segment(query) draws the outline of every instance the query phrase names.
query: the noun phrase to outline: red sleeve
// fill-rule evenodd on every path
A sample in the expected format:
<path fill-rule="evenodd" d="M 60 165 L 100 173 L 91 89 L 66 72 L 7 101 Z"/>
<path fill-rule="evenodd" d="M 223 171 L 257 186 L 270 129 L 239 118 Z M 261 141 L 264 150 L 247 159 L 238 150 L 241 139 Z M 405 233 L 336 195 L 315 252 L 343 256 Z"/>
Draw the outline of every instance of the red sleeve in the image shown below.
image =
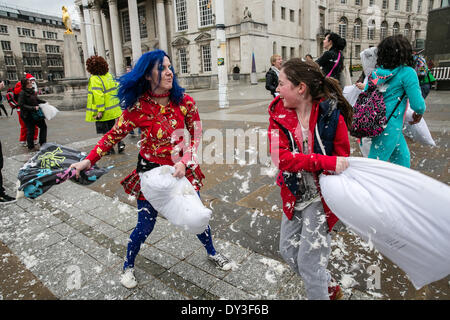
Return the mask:
<path fill-rule="evenodd" d="M 197 151 L 202 139 L 202 127 L 198 109 L 192 97 L 186 95 L 182 105 L 186 108 L 185 121 L 186 128 L 190 135 L 190 146 L 183 151 L 183 156 L 181 162 L 187 166 L 193 164 L 197 164 L 196 157 Z"/>
<path fill-rule="evenodd" d="M 297 172 L 301 170 L 312 172 L 318 171 L 322 169 L 325 170 L 334 171 L 336 167 L 336 156 L 328 156 L 314 153 L 306 155 L 301 153 L 295 153 L 290 151 L 289 144 L 289 140 L 274 120 L 270 117 L 269 134 L 270 150 L 273 163 L 282 171 Z"/>
<path fill-rule="evenodd" d="M 345 123 L 344 116 L 340 115 L 335 137 L 334 142 L 334 148 L 333 155 L 339 156 L 346 157 L 350 156 L 350 144 L 347 127 Z"/>
<path fill-rule="evenodd" d="M 91 161 L 91 165 L 93 165 L 105 155 L 113 146 L 124 138 L 125 138 L 128 133 L 135 128 L 135 122 L 130 120 L 132 117 L 130 112 L 126 109 L 119 118 L 113 128 L 100 139 L 95 147 L 91 150 L 89 155 L 85 158 Z"/>

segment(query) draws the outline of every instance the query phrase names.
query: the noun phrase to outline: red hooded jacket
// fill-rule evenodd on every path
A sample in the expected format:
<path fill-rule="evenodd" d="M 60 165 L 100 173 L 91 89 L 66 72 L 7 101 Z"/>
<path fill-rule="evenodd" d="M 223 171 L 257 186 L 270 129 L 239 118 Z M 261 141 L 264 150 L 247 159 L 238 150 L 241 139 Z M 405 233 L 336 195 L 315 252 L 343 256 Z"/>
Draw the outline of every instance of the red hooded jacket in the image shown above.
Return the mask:
<path fill-rule="evenodd" d="M 317 172 L 323 170 L 334 171 L 336 167 L 337 156 L 342 156 L 346 157 L 350 155 L 350 144 L 348 134 L 348 130 L 343 116 L 339 115 L 338 123 L 334 140 L 332 156 L 329 156 L 315 153 L 303 154 L 301 149 L 303 140 L 301 127 L 295 110 L 284 108 L 283 101 L 276 97 L 269 106 L 269 133 L 270 149 L 273 161 L 280 171 L 277 180 L 283 179 L 282 171 L 294 172 L 298 172 L 302 170 L 313 172 L 315 180 L 320 192 L 319 182 Z M 281 196 L 283 204 L 283 210 L 289 220 L 292 220 L 296 198 L 285 184 L 277 183 L 281 188 Z M 314 102 L 311 112 L 309 123 L 309 137 L 314 137 L 314 129 L 318 120 L 319 110 L 319 105 L 324 99 L 318 102 Z M 338 219 L 328 207 L 320 193 L 330 232 Z M 288 138 L 280 127 L 280 125 L 289 131 L 292 135 L 300 149 L 300 153 L 294 153 L 291 151 Z M 314 150 L 314 139 L 308 139 L 309 143 L 309 150 Z"/>

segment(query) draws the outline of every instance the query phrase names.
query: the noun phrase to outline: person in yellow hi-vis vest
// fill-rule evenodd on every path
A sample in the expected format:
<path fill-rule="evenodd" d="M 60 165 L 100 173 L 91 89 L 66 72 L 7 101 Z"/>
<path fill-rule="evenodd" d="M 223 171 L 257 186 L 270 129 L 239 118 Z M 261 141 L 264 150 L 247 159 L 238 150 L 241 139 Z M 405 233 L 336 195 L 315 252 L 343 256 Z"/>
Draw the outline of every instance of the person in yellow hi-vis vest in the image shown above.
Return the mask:
<path fill-rule="evenodd" d="M 86 110 L 86 116 L 85 120 L 88 122 L 95 122 L 97 135 L 98 134 L 104 135 L 110 131 L 122 113 L 120 101 L 117 97 L 118 84 L 117 83 L 109 72 L 108 64 L 104 58 L 100 56 L 92 56 L 86 60 L 86 69 L 91 75 L 88 86 L 88 94 Z M 119 142 L 118 147 L 118 152 L 121 153 L 125 150 L 125 145 L 123 142 Z M 114 149 L 107 153 L 109 154 L 114 153 Z"/>

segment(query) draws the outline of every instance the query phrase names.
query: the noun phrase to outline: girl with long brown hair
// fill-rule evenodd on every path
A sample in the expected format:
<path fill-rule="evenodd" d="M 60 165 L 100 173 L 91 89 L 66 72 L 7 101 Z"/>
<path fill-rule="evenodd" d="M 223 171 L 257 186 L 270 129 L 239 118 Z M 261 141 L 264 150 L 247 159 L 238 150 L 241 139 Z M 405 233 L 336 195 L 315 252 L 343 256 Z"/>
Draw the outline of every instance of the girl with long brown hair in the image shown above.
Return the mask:
<path fill-rule="evenodd" d="M 280 170 L 276 183 L 281 187 L 284 214 L 282 218 L 280 237 L 280 252 L 285 261 L 301 276 L 305 284 L 308 299 L 338 299 L 342 297 L 342 292 L 339 286 L 334 282 L 326 269 L 330 252 L 331 239 L 329 233 L 338 219 L 328 208 L 321 195 L 318 180 L 319 174 L 323 171 L 333 171 L 339 174 L 349 166 L 346 157 L 351 153 L 347 127 L 351 124 L 352 108 L 343 96 L 337 80 L 325 76 L 317 65 L 294 58 L 282 64 L 277 91 L 280 95 L 269 106 L 270 123 L 269 128 L 269 136 L 272 159 Z"/>

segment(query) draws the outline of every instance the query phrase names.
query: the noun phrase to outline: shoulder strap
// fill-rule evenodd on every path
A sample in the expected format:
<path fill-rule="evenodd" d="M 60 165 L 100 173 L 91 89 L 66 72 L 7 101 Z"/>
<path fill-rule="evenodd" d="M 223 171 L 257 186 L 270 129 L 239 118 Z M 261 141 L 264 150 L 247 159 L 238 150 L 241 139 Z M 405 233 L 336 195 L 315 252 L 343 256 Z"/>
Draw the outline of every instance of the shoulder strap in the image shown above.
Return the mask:
<path fill-rule="evenodd" d="M 330 77 L 334 70 L 338 64 L 340 60 L 341 56 L 341 54 L 339 50 L 338 57 L 338 58 L 335 64 L 327 76 L 328 77 Z"/>
<path fill-rule="evenodd" d="M 397 102 L 396 106 L 390 115 L 386 122 L 385 126 L 387 126 L 387 124 L 394 113 L 402 101 L 406 94 L 406 93 L 405 91 L 401 97 L 400 97 L 398 102 Z"/>

